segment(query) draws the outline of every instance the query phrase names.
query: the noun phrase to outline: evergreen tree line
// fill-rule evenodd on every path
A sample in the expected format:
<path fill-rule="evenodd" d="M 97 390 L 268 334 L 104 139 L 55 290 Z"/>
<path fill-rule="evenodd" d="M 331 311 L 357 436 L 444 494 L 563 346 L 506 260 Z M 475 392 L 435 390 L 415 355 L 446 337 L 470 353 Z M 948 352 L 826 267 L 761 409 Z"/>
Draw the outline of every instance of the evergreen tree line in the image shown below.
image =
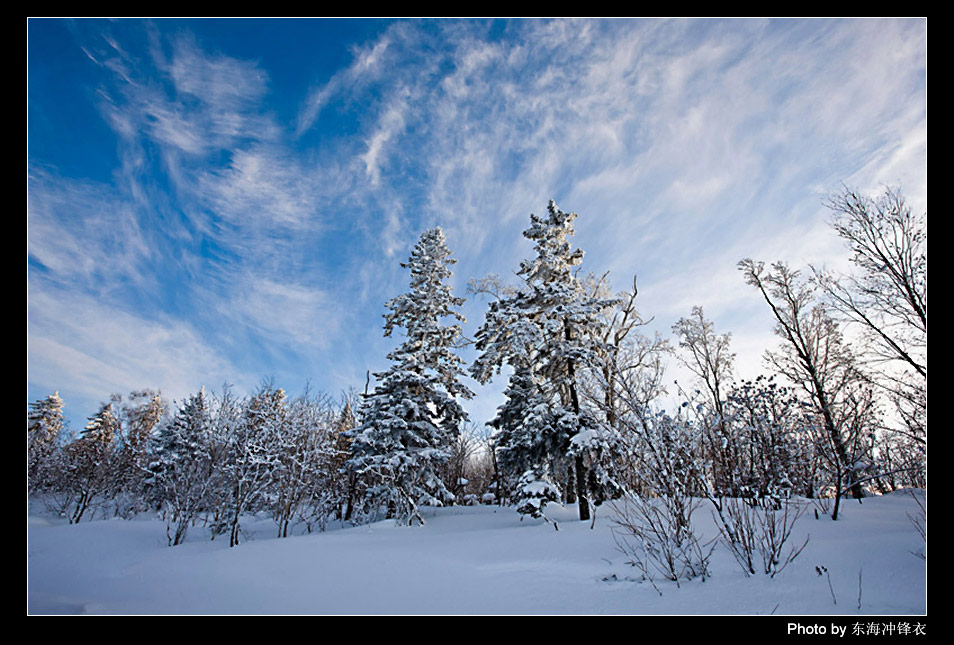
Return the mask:
<path fill-rule="evenodd" d="M 842 499 L 926 484 L 926 215 L 914 215 L 898 191 L 889 189 L 875 199 L 846 190 L 828 201 L 834 229 L 846 242 L 856 272 L 842 277 L 816 267 L 797 268 L 745 259 L 738 269 L 773 314 L 780 345 L 766 354 L 767 373 L 749 382 L 735 379 L 730 333 L 719 334 L 700 306 L 672 326 L 675 341 L 641 330 L 647 323 L 636 309 L 637 287 L 613 294 L 606 275 L 582 274 L 583 252 L 570 244 L 577 215 L 560 210 L 552 200 L 522 235 L 534 244 L 534 255 L 520 264 L 515 285 L 490 275 L 470 282 L 469 293 L 489 300 L 484 320 L 472 340 L 463 336 L 462 299 L 447 284 L 454 263 L 440 227 L 424 232 L 404 266 L 411 274 L 409 291 L 386 302 L 385 336 L 402 329 L 403 342 L 389 354 L 390 368 L 375 375 L 375 390 L 340 401 L 308 393 L 292 400 L 269 383 L 243 399 L 226 387 L 219 396 L 199 391 L 169 413 L 157 392 L 138 392 L 106 402 L 77 438 L 62 439 L 62 402 L 56 394 L 30 405 L 28 416 L 28 479 L 31 493 L 40 494 L 74 523 L 95 508 L 122 515 L 158 509 L 167 521 L 170 545 L 181 543 L 190 527 L 200 525 L 238 544 L 243 514 L 268 512 L 284 536 L 295 524 L 321 529 L 330 519 L 358 522 L 386 516 L 404 524 L 423 523 L 422 507 L 487 500 L 514 506 L 521 514 L 546 518 L 547 503 L 574 503 L 585 521 L 606 501 L 615 501 L 617 521 L 638 538 L 641 567 L 660 566 L 666 578 L 705 575 L 706 552 L 691 536 L 691 514 L 704 499 L 710 502 L 742 567 L 754 573 L 755 534 L 773 536 L 761 547 L 767 573 L 775 573 L 786 560 L 777 553 L 794 520 L 786 515 L 792 495 L 817 500 L 816 508 L 837 520 Z M 467 375 L 482 383 L 507 375 L 506 396 L 478 450 L 475 427 L 460 402 L 474 396 L 461 379 Z M 673 356 L 695 376 L 689 388 L 669 393 L 662 374 Z M 667 412 L 659 403 L 666 394 L 680 394 L 683 405 Z M 478 357 L 466 367 L 458 352 L 472 342 Z M 672 552 L 645 554 L 652 537 Z"/>

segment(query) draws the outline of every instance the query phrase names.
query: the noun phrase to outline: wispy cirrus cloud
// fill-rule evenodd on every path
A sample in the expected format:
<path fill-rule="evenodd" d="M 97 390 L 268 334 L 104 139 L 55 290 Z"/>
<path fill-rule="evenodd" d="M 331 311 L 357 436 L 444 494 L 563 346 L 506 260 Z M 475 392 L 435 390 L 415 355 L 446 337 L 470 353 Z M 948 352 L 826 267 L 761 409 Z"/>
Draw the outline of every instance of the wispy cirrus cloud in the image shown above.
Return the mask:
<path fill-rule="evenodd" d="M 295 133 L 298 137 L 313 127 L 326 105 L 334 99 L 343 94 L 354 94 L 363 86 L 379 78 L 382 73 L 383 60 L 391 41 L 390 33 L 401 29 L 394 26 L 390 31 L 369 46 L 357 47 L 352 64 L 333 75 L 327 82 L 312 89 L 308 93 L 298 114 Z"/>
<path fill-rule="evenodd" d="M 678 271 L 677 264 L 746 239 L 756 254 L 766 229 L 762 220 L 772 217 L 777 240 L 796 235 L 808 218 L 819 221 L 821 195 L 853 175 L 859 154 L 883 155 L 891 140 L 914 141 L 923 129 L 923 103 L 912 109 L 884 99 L 886 87 L 922 93 L 923 34 L 917 21 L 530 20 L 510 22 L 492 38 L 486 23 L 404 23 L 367 48 L 377 63 L 415 47 L 426 47 L 428 57 L 404 57 L 401 65 L 387 64 L 388 75 L 368 75 L 360 85 L 334 81 L 323 88 L 327 106 L 334 90 L 350 100 L 369 102 L 371 116 L 362 136 L 368 147 L 361 154 L 374 191 L 405 203 L 410 190 L 419 189 L 423 219 L 443 224 L 455 236 L 479 250 L 492 233 L 498 252 L 519 253 L 519 232 L 529 211 L 539 210 L 549 197 L 598 220 L 599 233 L 579 231 L 590 241 L 591 256 L 623 273 L 634 272 L 641 260 L 659 272 Z M 884 162 L 870 167 L 869 174 L 891 174 Z M 346 75 L 353 79 L 364 66 L 356 62 Z M 500 241 L 505 234 L 517 239 L 517 245 Z"/>
<path fill-rule="evenodd" d="M 327 363 L 360 376 L 385 360 L 379 319 L 383 302 L 407 285 L 398 262 L 426 227 L 442 225 L 456 259 L 455 289 L 463 294 L 466 279 L 494 272 L 507 276 L 531 250 L 521 235 L 530 212 L 541 212 L 549 198 L 580 214 L 575 242 L 587 251 L 584 271 L 610 272 L 613 283 L 624 287 L 638 273 L 641 306 L 662 333 L 699 303 L 741 344 L 759 335 L 752 331 L 758 306 L 734 265 L 743 257 L 829 262 L 844 251 L 826 229 L 822 196 L 843 182 L 867 187 L 900 181 L 926 204 L 925 24 L 917 20 L 403 20 L 384 25 L 368 41 L 340 44 L 352 53 L 350 64 L 325 74 L 287 68 L 271 43 L 234 43 L 220 24 L 204 33 L 205 22 L 77 22 L 73 28 L 84 63 L 101 71 L 95 101 L 115 136 L 118 164 L 111 184 L 86 181 L 31 180 L 31 254 L 44 268 L 31 278 L 49 294 L 80 285 L 79 298 L 102 297 L 103 309 L 138 318 L 142 329 L 153 323 L 146 311 L 194 340 L 246 373 L 282 362 Z M 467 303 L 471 327 L 480 324 L 484 302 Z M 151 298 L 126 299 L 139 284 Z M 342 347 L 352 354 L 347 360 L 331 357 Z M 50 303 L 38 298 L 34 318 Z"/>
<path fill-rule="evenodd" d="M 310 295 L 289 285 L 289 271 L 303 278 L 313 270 L 295 264 L 306 256 L 300 244 L 317 241 L 319 187 L 327 187 L 335 178 L 321 178 L 307 161 L 291 158 L 281 144 L 279 127 L 263 106 L 268 94 L 268 75 L 255 63 L 203 51 L 193 38 L 181 35 L 167 37 L 147 24 L 82 23 L 75 30 L 88 59 L 104 71 L 94 96 L 103 117 L 116 134 L 120 164 L 111 185 L 56 176 L 56 168 L 31 167 L 28 224 L 30 258 L 28 367 L 30 384 L 54 389 L 64 382 L 82 383 L 82 396 L 100 397 L 141 384 L 181 392 L 215 380 L 250 381 L 271 370 L 252 354 L 236 350 L 236 345 L 263 334 L 279 347 L 304 343 L 313 349 L 326 346 L 334 330 L 335 310 L 320 302 L 320 288 Z M 327 337 L 296 328 L 320 312 Z M 125 47 L 131 33 L 141 28 L 146 48 Z M 230 301 L 238 294 L 248 294 L 248 308 Z"/>
<path fill-rule="evenodd" d="M 257 146 L 232 151 L 227 165 L 198 174 L 197 193 L 213 212 L 234 226 L 245 229 L 256 225 L 297 232 L 317 225 L 316 208 L 320 201 L 320 194 L 315 188 L 320 183 L 311 178 L 311 173 L 279 149 Z"/>
<path fill-rule="evenodd" d="M 278 281 L 268 278 L 249 276 L 244 282 L 245 288 L 232 302 L 236 313 L 275 340 L 286 344 L 290 338 L 296 344 L 318 348 L 324 350 L 328 349 L 339 332 L 340 317 L 337 311 L 340 305 L 313 284 L 300 284 L 286 280 Z"/>
<path fill-rule="evenodd" d="M 27 221 L 28 259 L 43 267 L 44 275 L 72 289 L 106 293 L 124 286 L 145 287 L 149 264 L 155 260 L 157 249 L 152 234 L 137 217 L 137 205 L 112 187 L 91 182 L 66 180 L 41 167 L 29 169 L 28 183 L 29 189 Z"/>
<path fill-rule="evenodd" d="M 453 39 L 439 64 L 409 67 L 400 78 L 415 119 L 377 151 L 379 190 L 385 193 L 402 179 L 386 170 L 402 168 L 400 154 L 413 149 L 423 161 L 425 218 L 440 223 L 469 249 L 479 250 L 480 261 L 462 260 L 461 271 L 507 273 L 528 250 L 519 243 L 528 212 L 539 212 L 549 197 L 580 213 L 577 240 L 588 252 L 586 267 L 599 272 L 608 268 L 623 284 L 639 273 L 647 315 L 658 315 L 661 331 L 698 303 L 760 340 L 771 340 L 771 320 L 758 318 L 765 330 L 757 335 L 750 323 L 758 303 L 734 266 L 747 256 L 794 263 L 843 261 L 844 250 L 827 227 L 823 196 L 844 182 L 871 184 L 907 179 L 917 194 L 925 157 L 924 33 L 919 21 L 650 21 L 529 21 L 508 25 L 507 37 L 488 42 L 480 25 Z M 423 72 L 439 67 L 444 72 L 436 79 Z M 912 97 L 912 101 L 892 102 L 891 96 Z M 382 86 L 381 102 L 391 94 Z"/>
<path fill-rule="evenodd" d="M 375 127 L 366 140 L 367 151 L 360 156 L 364 165 L 367 176 L 372 186 L 376 186 L 380 184 L 382 168 L 386 147 L 397 138 L 406 126 L 408 109 L 407 92 L 395 94 L 390 104 L 386 106 Z"/>
<path fill-rule="evenodd" d="M 187 34 L 164 39 L 151 24 L 145 23 L 139 36 L 149 43 L 148 50 L 134 52 L 121 46 L 108 27 L 86 36 L 83 49 L 92 60 L 113 73 L 112 81 L 104 83 L 99 92 L 106 117 L 125 137 L 145 135 L 154 142 L 188 155 L 201 155 L 232 146 L 240 139 L 262 140 L 275 136 L 277 130 L 260 108 L 268 86 L 268 75 L 253 63 L 206 53 Z M 115 28 L 127 35 L 130 27 L 124 23 Z"/>
<path fill-rule="evenodd" d="M 113 394 L 144 388 L 162 390 L 167 397 L 180 400 L 202 386 L 217 387 L 227 382 L 243 386 L 253 385 L 254 380 L 245 381 L 241 370 L 209 345 L 208 341 L 189 323 L 167 317 L 147 318 L 138 313 L 104 305 L 102 300 L 71 291 L 31 289 L 28 305 L 29 332 L 27 345 L 28 381 L 49 389 L 60 389 L 92 411 L 92 404 Z"/>

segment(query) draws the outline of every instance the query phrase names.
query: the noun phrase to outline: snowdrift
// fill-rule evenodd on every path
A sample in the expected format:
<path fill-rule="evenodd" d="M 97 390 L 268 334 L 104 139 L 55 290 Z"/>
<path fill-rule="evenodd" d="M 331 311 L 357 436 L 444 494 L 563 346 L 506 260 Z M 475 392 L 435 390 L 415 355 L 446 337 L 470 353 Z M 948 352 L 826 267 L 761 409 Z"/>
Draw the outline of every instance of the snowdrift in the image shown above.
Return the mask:
<path fill-rule="evenodd" d="M 612 514 L 605 504 L 598 509 L 595 523 L 578 521 L 575 508 L 547 507 L 556 524 L 521 518 L 513 509 L 489 506 L 426 509 L 424 526 L 398 527 L 391 521 L 278 539 L 273 521 L 251 518 L 245 523 L 245 542 L 234 548 L 196 527 L 184 545 L 168 547 L 163 522 L 154 518 L 98 520 L 72 525 L 40 515 L 30 515 L 28 529 L 28 614 L 235 615 L 240 614 L 537 615 L 926 615 L 926 583 L 925 545 L 910 519 L 920 510 L 910 494 L 901 492 L 845 504 L 843 517 L 836 522 L 809 510 L 798 522 L 791 540 L 810 542 L 796 560 L 775 578 L 745 575 L 722 544 L 717 546 L 711 561 L 711 577 L 676 584 L 657 580 L 655 586 L 641 579 L 614 542 Z M 707 541 L 718 534 L 705 506 L 695 515 Z"/>

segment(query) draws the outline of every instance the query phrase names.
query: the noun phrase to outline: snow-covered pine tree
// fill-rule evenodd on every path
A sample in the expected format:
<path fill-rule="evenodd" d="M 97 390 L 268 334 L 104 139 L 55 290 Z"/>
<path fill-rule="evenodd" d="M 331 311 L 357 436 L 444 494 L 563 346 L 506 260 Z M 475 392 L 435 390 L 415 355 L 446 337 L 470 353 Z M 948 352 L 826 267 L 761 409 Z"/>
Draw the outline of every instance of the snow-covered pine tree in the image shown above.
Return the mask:
<path fill-rule="evenodd" d="M 135 460 L 135 466 L 142 466 L 142 461 L 154 432 L 158 429 L 166 410 L 160 393 L 149 390 L 142 390 L 130 393 L 127 403 L 120 408 L 121 416 L 124 423 L 124 431 L 122 437 L 123 451 L 129 453 L 131 459 Z"/>
<path fill-rule="evenodd" d="M 191 396 L 183 403 L 170 422 L 162 427 L 154 440 L 155 460 L 151 467 L 153 474 L 153 492 L 167 523 L 167 536 L 170 546 L 181 544 L 185 539 L 189 526 L 200 513 L 212 506 L 211 493 L 219 483 L 218 452 L 212 438 L 212 412 L 204 389 Z"/>
<path fill-rule="evenodd" d="M 28 439 L 28 486 L 31 491 L 46 485 L 46 464 L 55 450 L 57 441 L 64 426 L 63 402 L 56 391 L 55 393 L 30 404 L 30 410 L 27 415 L 28 425 L 27 431 Z"/>
<path fill-rule="evenodd" d="M 536 517 L 545 517 L 543 510 L 547 502 L 559 502 L 561 495 L 559 488 L 550 480 L 550 456 L 558 452 L 568 437 L 550 431 L 555 425 L 549 403 L 540 385 L 527 365 L 517 365 L 504 393 L 508 400 L 498 409 L 498 414 L 490 424 L 495 430 L 494 445 L 497 452 L 499 469 L 511 479 L 516 478 L 512 495 L 520 513 Z"/>
<path fill-rule="evenodd" d="M 130 392 L 125 404 L 120 396 L 114 395 L 112 400 L 120 422 L 116 465 L 119 491 L 125 494 L 125 511 L 135 511 L 142 510 L 141 506 L 151 479 L 149 465 L 153 457 L 149 454 L 155 435 L 166 412 L 166 405 L 159 392 L 148 390 Z"/>
<path fill-rule="evenodd" d="M 450 265 L 456 262 L 450 256 L 443 231 L 438 227 L 423 233 L 408 261 L 400 266 L 411 270 L 410 292 L 391 299 L 386 305 L 390 312 L 385 315 L 385 336 L 390 336 L 397 326 L 405 330 L 406 340 L 387 357 L 393 363 L 387 371 L 375 374 L 378 384 L 362 405 L 362 424 L 353 431 L 353 456 L 347 467 L 362 476 L 367 486 L 367 501 L 370 508 L 387 507 L 389 516 L 404 524 L 423 521 L 420 510 L 422 504 L 443 504 L 453 498 L 439 475 L 438 466 L 447 459 L 449 447 L 468 417 L 458 401 L 474 395 L 459 379 L 463 375 L 462 360 L 454 352 L 462 335 L 459 323 L 443 324 L 446 318 L 465 322 L 458 310 L 465 300 L 454 296 L 445 281 L 452 275 Z"/>
<path fill-rule="evenodd" d="M 78 523 L 97 497 L 103 497 L 115 492 L 117 486 L 115 471 L 115 441 L 121 429 L 120 421 L 115 410 L 112 402 L 103 404 L 98 412 L 90 418 L 85 428 L 79 437 L 65 447 L 68 467 L 68 480 L 65 487 L 73 500 L 69 518 L 71 524 Z"/>
<path fill-rule="evenodd" d="M 516 380 L 508 391 L 508 406 L 513 410 L 544 407 L 546 412 L 523 418 L 504 409 L 496 424 L 505 434 L 499 446 L 512 462 L 532 463 L 534 472 L 542 474 L 560 462 L 572 461 L 573 480 L 581 520 L 590 517 L 587 483 L 589 478 L 587 462 L 602 440 L 599 423 L 581 404 L 579 381 L 581 372 L 599 364 L 605 320 L 600 314 L 605 309 L 616 304 L 616 300 L 596 298 L 588 295 L 576 272 L 583 259 L 583 250 L 571 248 L 567 238 L 574 234 L 573 223 L 578 215 L 561 211 L 551 199 L 546 217 L 531 214 L 531 225 L 522 235 L 535 243 L 536 257 L 522 262 L 518 274 L 523 280 L 521 287 L 491 303 L 484 322 L 476 337 L 476 348 L 482 352 L 471 367 L 471 373 L 479 382 L 486 383 L 505 365 L 512 366 Z M 516 457 L 517 453 L 531 448 L 545 447 L 547 464 L 533 463 L 537 457 Z M 542 482 L 535 484 L 525 478 L 524 491 L 540 491 Z M 513 397 L 532 396 L 541 402 L 519 401 Z M 535 505 L 525 505 L 518 499 L 518 507 L 532 509 Z"/>

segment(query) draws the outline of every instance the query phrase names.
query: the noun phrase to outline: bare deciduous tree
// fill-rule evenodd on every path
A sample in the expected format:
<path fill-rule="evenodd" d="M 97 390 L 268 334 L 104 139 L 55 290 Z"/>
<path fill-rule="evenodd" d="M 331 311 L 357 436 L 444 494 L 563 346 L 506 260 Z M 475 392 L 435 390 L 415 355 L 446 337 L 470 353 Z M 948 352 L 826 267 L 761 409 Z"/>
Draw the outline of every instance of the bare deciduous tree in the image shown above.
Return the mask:
<path fill-rule="evenodd" d="M 762 262 L 745 259 L 738 264 L 747 282 L 757 288 L 771 310 L 776 321 L 775 333 L 784 341 L 778 351 L 765 353 L 767 360 L 777 372 L 802 389 L 807 396 L 819 420 L 821 447 L 825 449 L 832 472 L 835 501 L 832 519 L 838 519 L 841 495 L 845 482 L 855 497 L 860 499 L 862 492 L 856 472 L 864 449 L 862 444 L 868 430 L 871 408 L 864 407 L 865 414 L 861 414 L 860 401 L 867 383 L 857 368 L 854 357 L 845 343 L 836 322 L 816 298 L 816 287 L 782 262 L 775 263 L 768 271 Z"/>
<path fill-rule="evenodd" d="M 731 472 L 735 466 L 732 462 L 731 451 L 734 447 L 726 421 L 725 398 L 727 384 L 732 379 L 734 354 L 729 350 L 731 334 L 716 334 L 713 323 L 705 318 L 702 307 L 695 306 L 689 318 L 680 318 L 671 328 L 679 339 L 679 347 L 686 351 L 677 354 L 678 358 L 698 379 L 703 385 L 707 396 L 707 408 L 712 411 L 711 418 L 704 419 L 706 449 L 709 454 L 713 483 L 720 494 L 738 494 L 738 491 L 728 490 Z"/>
<path fill-rule="evenodd" d="M 591 276 L 587 280 L 587 290 L 593 298 L 616 303 L 602 312 L 605 322 L 601 339 L 601 359 L 581 385 L 582 395 L 590 405 L 603 411 L 608 426 L 616 428 L 619 405 L 620 387 L 616 380 L 621 376 L 627 380 L 627 396 L 636 396 L 643 407 L 649 408 L 651 402 L 666 392 L 663 382 L 665 367 L 664 358 L 672 351 L 669 342 L 658 333 L 651 337 L 640 333 L 640 328 L 650 324 L 652 320 L 645 320 L 635 306 L 638 293 L 635 275 L 631 290 L 610 294 L 605 275 L 598 280 Z"/>
<path fill-rule="evenodd" d="M 861 333 L 865 349 L 862 358 L 873 382 L 886 391 L 895 411 L 894 422 L 883 428 L 894 436 L 884 443 L 885 449 L 919 454 L 919 458 L 906 465 L 904 481 L 909 485 L 916 485 L 923 480 L 926 445 L 927 312 L 926 215 L 914 212 L 898 189 L 886 188 L 880 195 L 872 198 L 848 188 L 828 198 L 826 205 L 832 212 L 831 225 L 848 247 L 856 273 L 847 276 L 815 269 L 816 279 L 832 309 L 848 324 Z M 883 459 L 897 460 L 884 453 Z"/>
<path fill-rule="evenodd" d="M 859 275 L 837 276 L 819 273 L 821 284 L 832 305 L 849 320 L 862 327 L 871 342 L 869 350 L 873 358 L 881 362 L 900 361 L 923 377 L 927 374 L 926 340 L 927 330 L 927 289 L 926 214 L 920 215 L 911 210 L 898 190 L 887 188 L 879 198 L 870 198 L 850 189 L 829 198 L 826 204 L 833 214 L 831 224 L 839 236 L 843 238 L 852 254 L 851 262 L 861 270 Z"/>

